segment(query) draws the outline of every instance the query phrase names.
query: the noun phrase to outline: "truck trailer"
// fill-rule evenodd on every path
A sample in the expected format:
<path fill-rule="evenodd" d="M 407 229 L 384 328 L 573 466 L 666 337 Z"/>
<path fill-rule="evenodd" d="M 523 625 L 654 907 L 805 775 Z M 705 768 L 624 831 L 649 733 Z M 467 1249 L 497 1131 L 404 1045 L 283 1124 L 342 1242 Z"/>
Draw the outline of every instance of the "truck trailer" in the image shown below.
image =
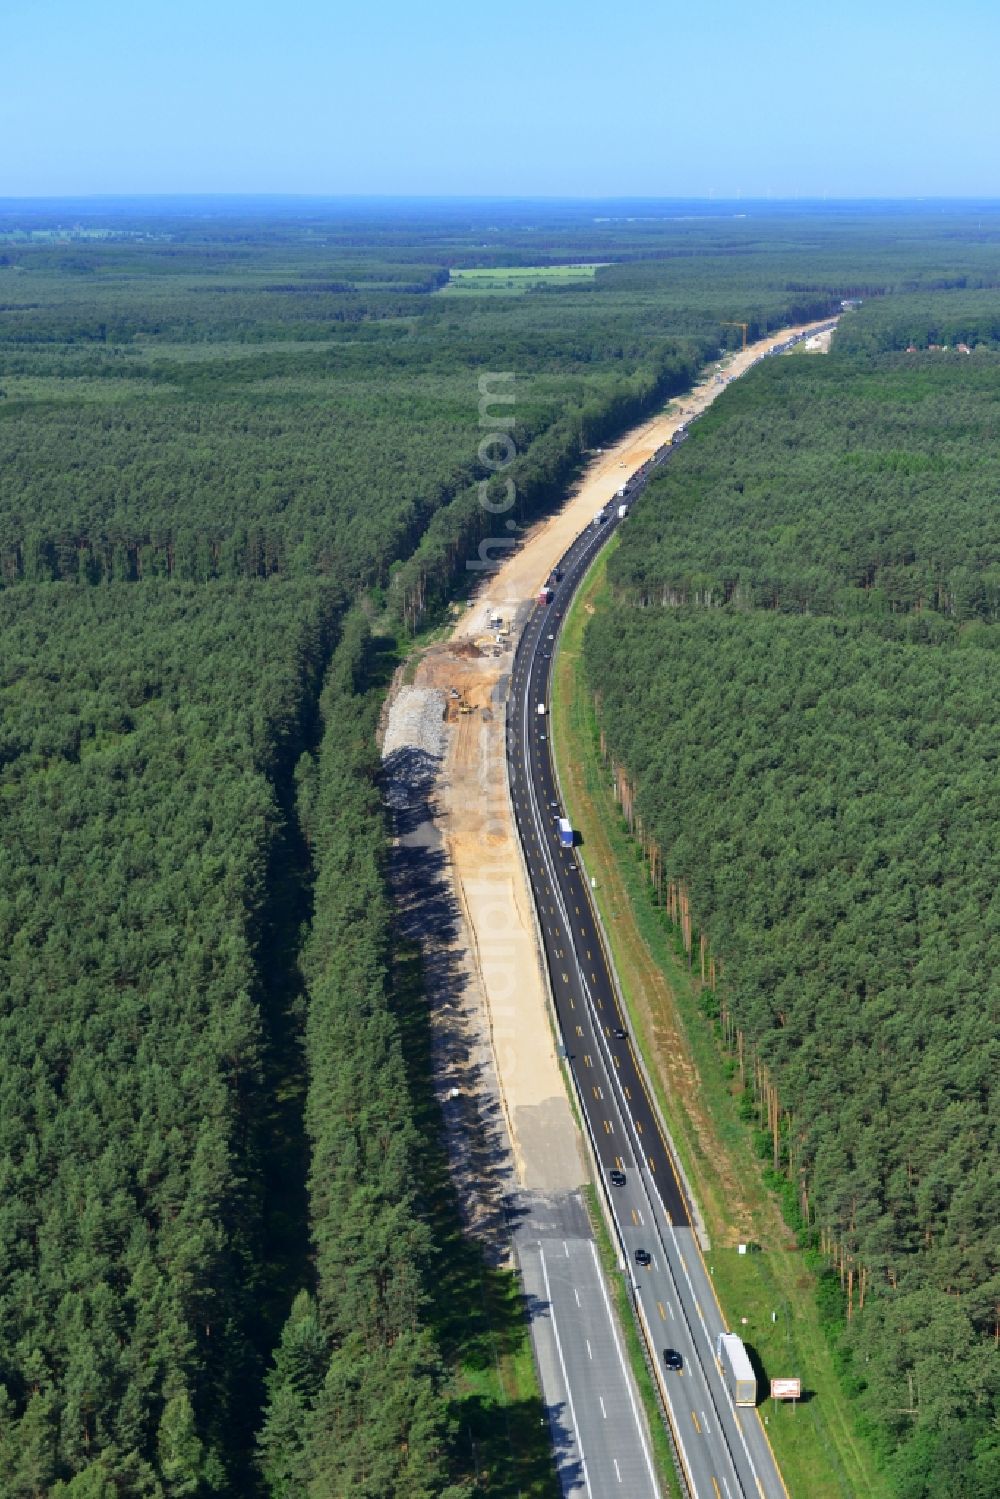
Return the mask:
<path fill-rule="evenodd" d="M 553 589 L 547 586 L 545 586 L 540 589 L 538 596 L 538 604 L 547 605 L 551 603 L 554 596 Z"/>
<path fill-rule="evenodd" d="M 558 820 L 558 832 L 560 845 L 565 848 L 573 848 L 575 839 L 574 831 L 571 824 L 568 819 L 561 817 Z"/>
<path fill-rule="evenodd" d="M 744 1345 L 739 1336 L 725 1331 L 717 1336 L 716 1355 L 721 1371 L 736 1406 L 755 1406 L 757 1398 L 756 1378 Z"/>

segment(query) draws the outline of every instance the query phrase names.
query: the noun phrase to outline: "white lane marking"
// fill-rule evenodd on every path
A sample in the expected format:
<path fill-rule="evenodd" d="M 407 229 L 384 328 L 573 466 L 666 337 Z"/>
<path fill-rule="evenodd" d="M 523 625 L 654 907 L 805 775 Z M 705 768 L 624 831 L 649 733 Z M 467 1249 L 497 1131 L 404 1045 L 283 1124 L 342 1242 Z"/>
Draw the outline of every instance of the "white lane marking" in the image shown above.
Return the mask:
<path fill-rule="evenodd" d="M 706 1434 L 711 1435 L 710 1428 L 704 1409 L 701 1413 L 702 1422 L 704 1423 L 704 1429 Z"/>
<path fill-rule="evenodd" d="M 591 1360 L 593 1359 L 593 1355 L 591 1345 L 589 1339 L 585 1339 L 588 1355 Z"/>
<path fill-rule="evenodd" d="M 623 1482 L 622 1481 L 619 1465 L 617 1459 L 613 1459 L 614 1466 L 617 1478 L 619 1483 Z"/>
<path fill-rule="evenodd" d="M 608 1294 L 598 1258 L 595 1241 L 589 1240 L 595 1271 L 602 1291 L 609 1323 L 624 1382 L 627 1390 L 634 1421 L 649 1476 L 651 1493 L 659 1493 L 651 1457 L 637 1409 L 631 1381 L 625 1363 L 609 1301 Z M 619 1468 L 615 1460 L 616 1473 Z"/>
<path fill-rule="evenodd" d="M 566 1392 L 572 1424 L 580 1454 L 580 1467 L 587 1493 L 593 1499 L 593 1493 L 587 1471 L 586 1460 L 580 1430 L 576 1418 L 571 1385 L 568 1378 L 565 1361 L 559 1336 L 557 1322 L 545 1260 L 544 1252 L 539 1245 L 539 1255 L 545 1288 L 560 1367 Z"/>
<path fill-rule="evenodd" d="M 603 1396 L 598 1395 L 599 1401 L 604 1419 L 607 1419 L 607 1413 Z"/>
<path fill-rule="evenodd" d="M 580 1307 L 581 1305 L 579 1293 L 578 1289 L 574 1287 L 574 1293 L 576 1301 L 577 1306 Z"/>

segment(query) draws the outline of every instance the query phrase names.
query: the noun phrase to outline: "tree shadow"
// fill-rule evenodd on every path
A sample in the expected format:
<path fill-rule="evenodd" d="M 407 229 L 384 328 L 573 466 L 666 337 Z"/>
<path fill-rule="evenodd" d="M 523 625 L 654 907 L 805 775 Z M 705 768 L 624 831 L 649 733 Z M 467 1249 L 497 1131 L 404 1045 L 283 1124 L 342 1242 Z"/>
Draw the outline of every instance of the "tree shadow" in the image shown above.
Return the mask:
<path fill-rule="evenodd" d="M 546 1410 L 539 1400 L 516 1400 L 504 1406 L 501 1413 L 476 1395 L 456 1404 L 454 1414 L 458 1423 L 457 1444 L 479 1489 L 498 1499 L 527 1499 L 531 1496 L 557 1495 L 560 1491 L 551 1465 L 554 1450 L 565 1486 L 584 1485 L 582 1466 L 575 1450 L 571 1425 L 566 1424 L 563 1405 Z"/>
<path fill-rule="evenodd" d="M 481 1066 L 461 1024 L 447 1024 L 449 1011 L 458 1019 L 467 983 L 462 951 L 455 946 L 461 918 L 448 876 L 447 861 L 433 822 L 433 791 L 441 762 L 418 748 L 393 751 L 383 764 L 382 787 L 396 839 L 387 870 L 394 901 L 393 1003 L 419 1140 L 415 1161 L 419 1209 L 431 1226 L 435 1252 L 426 1279 L 426 1316 L 446 1363 L 456 1371 L 452 1411 L 455 1423 L 454 1459 L 460 1474 L 501 1499 L 554 1499 L 560 1491 L 553 1467 L 552 1442 L 570 1442 L 559 1413 L 553 1418 L 537 1395 L 524 1395 L 532 1358 L 527 1304 L 509 1260 L 512 1230 L 523 1212 L 506 1188 L 503 1172 L 507 1157 L 505 1123 L 493 1089 L 482 1085 Z M 470 1202 L 462 1203 L 456 1181 L 467 1181 L 475 1201 L 475 1239 L 469 1236 Z M 440 1021 L 432 1027 L 432 1006 Z"/>

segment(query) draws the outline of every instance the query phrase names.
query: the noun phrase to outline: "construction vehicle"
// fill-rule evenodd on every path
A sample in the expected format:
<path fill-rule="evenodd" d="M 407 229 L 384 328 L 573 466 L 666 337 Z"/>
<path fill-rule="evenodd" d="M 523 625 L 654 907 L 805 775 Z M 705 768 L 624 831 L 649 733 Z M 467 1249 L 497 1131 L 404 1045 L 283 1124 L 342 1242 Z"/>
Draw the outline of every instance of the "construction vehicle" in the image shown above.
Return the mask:
<path fill-rule="evenodd" d="M 723 321 L 720 326 L 732 326 L 739 327 L 742 331 L 742 350 L 746 352 L 747 346 L 747 337 L 749 324 L 744 322 L 729 322 Z"/>

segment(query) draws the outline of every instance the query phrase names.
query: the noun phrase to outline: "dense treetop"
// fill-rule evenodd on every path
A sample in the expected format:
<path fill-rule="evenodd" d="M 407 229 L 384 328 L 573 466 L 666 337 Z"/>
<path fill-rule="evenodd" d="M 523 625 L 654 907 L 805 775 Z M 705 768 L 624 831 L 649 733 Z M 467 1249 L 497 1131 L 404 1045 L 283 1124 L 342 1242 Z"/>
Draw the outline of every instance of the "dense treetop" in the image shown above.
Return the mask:
<path fill-rule="evenodd" d="M 935 613 L 951 619 L 996 619 L 1000 613 L 1000 563 L 996 498 L 1000 474 L 1000 361 L 995 357 L 879 356 L 861 366 L 839 355 L 769 359 L 751 378 L 736 383 L 699 423 L 634 518 L 609 573 L 618 591 L 633 601 L 727 603 L 793 612 Z M 849 330 L 863 314 L 851 314 L 844 322 Z"/>
<path fill-rule="evenodd" d="M 239 202 L 0 205 L 0 1084 L 6 1161 L 0 1195 L 0 1488 L 14 1499 L 112 1499 L 113 1495 L 419 1496 L 461 1491 L 448 1368 L 426 1311 L 434 1261 L 392 979 L 395 956 L 371 744 L 380 688 L 366 677 L 368 638 L 354 599 L 392 628 L 416 626 L 455 586 L 499 522 L 479 505 L 480 375 L 514 372 L 515 529 L 562 495 L 585 450 L 687 386 L 700 363 L 741 338 L 728 319 L 761 328 L 828 312 L 843 296 L 995 287 L 1000 217 L 988 208 L 924 217 L 912 208 L 805 210 L 629 205 L 255 205 Z M 926 404 L 942 410 L 939 437 L 970 483 L 949 491 L 976 556 L 913 530 L 945 633 L 994 586 L 971 436 L 988 430 L 992 386 L 981 372 L 951 409 L 934 370 Z M 447 289 L 450 268 L 602 262 L 591 280 L 480 295 Z M 942 1242 L 970 1318 L 980 1318 L 983 1280 L 962 1234 L 983 1215 L 977 1184 Z M 942 692 L 924 784 L 966 829 L 969 808 L 940 794 L 955 692 Z M 966 1112 L 935 1135 L 944 1172 L 954 1175 L 978 1120 Z M 842 1162 L 820 1130 L 807 1141 L 836 1218 Z M 971 769 L 990 749 L 968 698 L 958 719 Z M 834 575 L 857 546 L 858 530 L 841 524 L 819 559 Z M 747 996 L 747 1022 L 776 1070 L 787 1055 Z M 954 1399 L 968 1403 L 965 1332 L 944 1309 L 961 1368 Z M 962 922 L 942 906 L 940 943 L 964 942 Z M 941 1295 L 940 1261 L 928 1254 L 920 1291 Z M 909 442 L 903 400 L 890 405 L 896 446 Z M 950 896 L 964 868 L 952 853 L 939 861 Z M 845 625 L 861 678 L 878 670 Z M 818 1064 L 803 1044 L 799 1086 L 805 1090 Z M 890 361 L 871 378 L 895 391 Z M 834 400 L 815 372 L 817 403 Z"/>
<path fill-rule="evenodd" d="M 841 1354 L 903 1497 L 945 1492 L 986 1499 L 1000 1480 L 994 1419 L 1000 1380 L 994 1353 L 1000 1292 L 995 1185 L 1000 843 L 995 651 L 1000 578 L 996 358 L 843 354 L 770 360 L 719 401 L 637 505 L 609 567 L 615 602 L 587 627 L 586 659 L 610 753 L 628 778 L 645 839 L 657 847 L 657 879 L 683 887 L 721 971 L 715 1011 L 754 1061 L 754 1085 L 777 1098 L 774 1148 L 808 1220 L 830 1247 L 851 1297 Z"/>
<path fill-rule="evenodd" d="M 304 691 L 321 666 L 333 609 L 321 591 L 263 584 L 213 589 L 151 584 L 137 589 L 16 588 L 0 595 L 0 796 L 4 829 L 0 889 L 0 1123 L 4 1136 L 0 1253 L 4 1266 L 0 1296 L 0 1489 L 13 1496 L 41 1494 L 96 1459 L 114 1483 L 135 1494 L 192 1493 L 200 1482 L 225 1489 L 247 1481 L 232 1435 L 253 1416 L 261 1227 L 255 1122 L 263 1077 L 257 946 L 265 919 L 269 851 L 280 817 L 271 780 L 297 740 Z M 176 1443 L 187 1453 L 171 1482 L 169 1453 Z"/>

